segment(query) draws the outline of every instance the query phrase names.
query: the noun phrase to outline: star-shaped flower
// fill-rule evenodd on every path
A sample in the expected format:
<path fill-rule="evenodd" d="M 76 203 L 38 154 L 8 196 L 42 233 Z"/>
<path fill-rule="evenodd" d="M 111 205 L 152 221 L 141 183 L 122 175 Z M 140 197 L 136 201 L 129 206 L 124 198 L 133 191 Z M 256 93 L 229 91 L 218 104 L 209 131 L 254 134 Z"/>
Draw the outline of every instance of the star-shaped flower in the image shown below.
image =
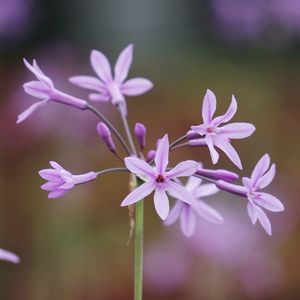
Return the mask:
<path fill-rule="evenodd" d="M 184 235 L 188 237 L 191 237 L 195 231 L 196 227 L 196 215 L 197 215 L 213 223 L 219 224 L 223 223 L 223 217 L 213 208 L 205 202 L 201 200 L 203 196 L 204 197 L 212 195 L 218 192 L 220 190 L 213 184 L 202 184 L 202 180 L 199 178 L 191 176 L 188 180 L 185 188 L 188 192 L 192 194 L 197 201 L 192 205 L 177 200 L 175 204 L 171 210 L 169 215 L 165 222 L 165 225 L 172 225 L 179 217 L 180 219 L 181 229 Z"/>
<path fill-rule="evenodd" d="M 50 160 L 50 164 L 54 169 L 44 169 L 39 171 L 39 175 L 44 179 L 49 181 L 41 186 L 42 189 L 49 192 L 48 198 L 57 198 L 62 196 L 66 193 L 76 185 L 84 183 L 93 180 L 97 177 L 97 173 L 93 172 L 89 172 L 84 174 L 76 175 L 71 174 L 70 172 L 66 170 L 62 167 L 56 162 Z"/>
<path fill-rule="evenodd" d="M 274 178 L 276 166 L 273 163 L 269 170 L 270 162 L 270 158 L 268 154 L 265 154 L 258 162 L 255 167 L 252 173 L 250 178 L 246 177 L 242 177 L 243 186 L 235 185 L 221 180 L 217 181 L 216 185 L 221 189 L 225 190 L 238 195 L 244 197 L 248 198 L 247 208 L 248 214 L 251 220 L 253 225 L 259 220 L 262 226 L 269 235 L 273 234 L 272 233 L 271 224 L 266 214 L 260 207 L 275 212 L 279 212 L 284 210 L 284 206 L 279 199 L 268 193 L 260 192 L 260 190 L 264 188 L 270 184 Z"/>
<path fill-rule="evenodd" d="M 31 81 L 24 84 L 23 87 L 26 93 L 30 95 L 43 100 L 37 102 L 33 104 L 27 109 L 18 116 L 17 123 L 20 123 L 26 119 L 38 109 L 46 105 L 49 101 L 53 101 L 61 103 L 75 107 L 81 109 L 87 109 L 88 104 L 85 100 L 79 99 L 67 94 L 60 91 L 55 88 L 52 80 L 47 76 L 43 72 L 40 68 L 34 59 L 32 66 L 28 61 L 24 59 L 24 63 L 29 70 L 36 76 L 37 80 Z"/>
<path fill-rule="evenodd" d="M 89 99 L 93 101 L 99 101 L 106 102 L 110 101 L 115 105 L 121 105 L 126 114 L 126 107 L 125 96 L 135 96 L 140 95 L 150 90 L 153 86 L 152 82 L 147 79 L 138 77 L 125 81 L 128 75 L 129 70 L 132 63 L 133 55 L 133 46 L 131 43 L 122 51 L 118 58 L 114 67 L 114 74 L 113 76 L 110 64 L 106 56 L 102 53 L 96 50 L 92 50 L 90 57 L 91 66 L 99 78 L 100 79 L 90 76 L 76 76 L 69 78 L 70 82 L 80 87 L 96 92 L 89 95 Z"/>
<path fill-rule="evenodd" d="M 169 144 L 168 135 L 165 135 L 160 141 L 158 145 L 154 160 L 155 166 L 150 165 L 144 161 L 135 157 L 129 157 L 125 158 L 125 165 L 131 172 L 135 174 L 145 182 L 126 197 L 121 204 L 121 206 L 127 206 L 143 199 L 154 191 L 154 204 L 157 212 L 161 219 L 165 220 L 168 216 L 170 207 L 169 206 L 169 201 L 166 192 L 176 198 L 189 204 L 194 203 L 194 198 L 183 186 L 173 181 L 178 177 L 192 176 L 197 171 L 198 167 L 198 163 L 194 161 L 189 160 L 181 162 L 172 169 L 167 171 L 169 152 Z"/>
<path fill-rule="evenodd" d="M 217 163 L 219 159 L 219 155 L 214 147 L 217 147 L 223 151 L 238 168 L 242 169 L 242 165 L 238 154 L 231 144 L 231 139 L 241 139 L 249 136 L 256 130 L 253 124 L 241 122 L 233 123 L 220 127 L 218 126 L 231 120 L 237 111 L 237 103 L 235 98 L 233 95 L 231 103 L 227 111 L 224 115 L 213 118 L 216 108 L 216 98 L 213 92 L 208 89 L 203 101 L 202 112 L 203 124 L 196 126 L 192 126 L 188 134 L 189 135 L 193 135 L 196 133 L 203 138 L 189 140 L 188 144 L 192 146 L 202 145 L 207 145 L 210 152 L 213 164 Z"/>

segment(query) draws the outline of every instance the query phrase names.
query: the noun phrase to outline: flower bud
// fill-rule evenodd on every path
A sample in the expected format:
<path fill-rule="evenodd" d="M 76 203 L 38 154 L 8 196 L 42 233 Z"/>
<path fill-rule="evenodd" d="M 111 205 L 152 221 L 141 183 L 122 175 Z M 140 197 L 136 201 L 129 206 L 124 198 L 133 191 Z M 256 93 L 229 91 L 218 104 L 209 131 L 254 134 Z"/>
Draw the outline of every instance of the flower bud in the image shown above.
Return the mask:
<path fill-rule="evenodd" d="M 156 152 L 155 150 L 150 150 L 147 154 L 146 158 L 146 162 L 149 162 L 154 160 Z"/>
<path fill-rule="evenodd" d="M 142 150 L 144 149 L 146 141 L 146 127 L 141 123 L 136 123 L 134 128 L 134 132 L 136 136 L 141 149 Z"/>
<path fill-rule="evenodd" d="M 97 131 L 99 135 L 103 140 L 106 144 L 110 151 L 115 152 L 116 148 L 114 143 L 112 139 L 111 133 L 109 129 L 105 123 L 101 122 L 99 122 L 97 126 Z"/>

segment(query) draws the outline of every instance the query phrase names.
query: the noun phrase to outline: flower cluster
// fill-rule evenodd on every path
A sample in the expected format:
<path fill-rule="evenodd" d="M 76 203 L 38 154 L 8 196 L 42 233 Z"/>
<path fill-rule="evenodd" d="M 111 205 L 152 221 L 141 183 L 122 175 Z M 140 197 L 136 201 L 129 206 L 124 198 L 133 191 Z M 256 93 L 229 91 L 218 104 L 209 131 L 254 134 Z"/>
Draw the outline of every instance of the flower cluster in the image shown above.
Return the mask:
<path fill-rule="evenodd" d="M 283 205 L 276 197 L 259 191 L 270 184 L 275 175 L 275 167 L 274 163 L 268 171 L 270 159 L 267 154 L 262 157 L 255 167 L 250 178 L 242 177 L 242 186 L 232 183 L 240 177 L 234 172 L 221 169 L 205 169 L 200 161 L 188 160 L 180 162 L 173 167 L 169 165 L 169 156 L 171 151 L 185 147 L 207 147 L 214 165 L 219 161 L 219 154 L 215 148 L 222 150 L 237 168 L 242 169 L 241 159 L 232 144 L 232 140 L 248 138 L 256 130 L 253 124 L 242 122 L 235 122 L 227 124 L 237 112 L 237 102 L 234 96 L 226 113 L 220 116 L 214 117 L 217 106 L 216 96 L 208 89 L 205 95 L 202 107 L 202 120 L 199 125 L 192 126 L 179 138 L 170 144 L 168 133 L 159 139 L 155 148 L 145 152 L 147 128 L 141 123 L 134 124 L 133 136 L 127 119 L 127 107 L 125 97 L 141 95 L 149 90 L 154 86 L 150 80 L 143 78 L 135 78 L 126 80 L 133 58 L 133 46 L 129 45 L 120 54 L 115 64 L 113 73 L 109 62 L 105 55 L 96 50 L 92 51 L 90 57 L 91 65 L 98 78 L 84 75 L 70 77 L 69 81 L 77 86 L 93 91 L 87 97 L 93 102 L 111 102 L 119 112 L 125 129 L 126 137 L 122 135 L 104 115 L 88 101 L 69 95 L 56 89 L 52 80 L 42 72 L 35 60 L 31 66 L 25 59 L 25 64 L 38 80 L 23 84 L 25 92 L 42 100 L 34 104 L 18 117 L 18 123 L 24 120 L 39 108 L 51 101 L 57 102 L 94 113 L 101 119 L 95 127 L 96 131 L 107 147 L 121 162 L 122 166 L 95 172 L 89 172 L 75 176 L 55 162 L 50 162 L 53 169 L 44 169 L 39 172 L 40 176 L 47 181 L 41 188 L 49 192 L 48 198 L 56 198 L 62 196 L 75 186 L 93 180 L 106 173 L 119 171 L 130 172 L 133 177 L 137 179 L 137 185 L 121 203 L 121 206 L 130 206 L 144 199 L 152 193 L 155 210 L 166 226 L 173 224 L 179 218 L 183 235 L 192 236 L 195 230 L 197 216 L 211 222 L 221 225 L 224 221 L 222 215 L 203 199 L 217 193 L 222 190 L 248 199 L 247 210 L 253 225 L 258 220 L 269 235 L 271 235 L 271 223 L 262 208 L 275 212 L 284 211 Z M 118 140 L 123 149 L 127 153 L 124 157 L 116 146 L 114 139 Z M 170 200 L 175 200 L 173 205 L 170 209 Z"/>

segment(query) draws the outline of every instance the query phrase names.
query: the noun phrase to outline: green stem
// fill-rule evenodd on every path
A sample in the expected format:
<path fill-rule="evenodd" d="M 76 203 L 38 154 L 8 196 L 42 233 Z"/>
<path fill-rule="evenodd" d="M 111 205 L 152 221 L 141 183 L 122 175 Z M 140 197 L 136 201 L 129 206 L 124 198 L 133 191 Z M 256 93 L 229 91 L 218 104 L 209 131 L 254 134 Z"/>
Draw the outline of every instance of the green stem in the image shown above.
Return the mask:
<path fill-rule="evenodd" d="M 142 300 L 143 282 L 143 230 L 144 216 L 143 218 L 144 203 L 142 199 L 141 201 L 137 202 L 135 206 L 135 229 L 134 252 L 134 300 Z"/>

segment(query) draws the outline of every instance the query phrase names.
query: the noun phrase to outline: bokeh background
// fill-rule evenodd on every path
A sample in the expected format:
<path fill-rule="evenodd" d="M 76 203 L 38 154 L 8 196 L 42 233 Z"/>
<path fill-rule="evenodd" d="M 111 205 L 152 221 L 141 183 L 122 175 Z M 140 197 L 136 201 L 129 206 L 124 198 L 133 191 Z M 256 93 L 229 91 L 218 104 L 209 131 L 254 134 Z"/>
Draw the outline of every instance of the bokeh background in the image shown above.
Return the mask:
<path fill-rule="evenodd" d="M 89 62 L 90 49 L 101 49 L 113 62 L 121 50 L 129 43 L 135 44 L 134 62 L 130 75 L 144 76 L 153 80 L 155 88 L 145 95 L 128 99 L 130 123 L 142 122 L 148 127 L 147 148 L 152 148 L 159 137 L 168 132 L 171 139 L 179 138 L 191 125 L 200 123 L 200 109 L 205 91 L 208 87 L 216 93 L 218 100 L 218 113 L 222 113 L 230 103 L 231 93 L 235 94 L 240 106 L 234 120 L 253 122 L 258 128 L 252 137 L 234 143 L 243 161 L 244 169 L 239 175 L 248 175 L 259 158 L 267 151 L 277 165 L 277 176 L 268 190 L 279 197 L 287 209 L 281 214 L 269 213 L 273 228 L 273 237 L 268 237 L 260 226 L 252 226 L 246 212 L 246 200 L 222 192 L 208 199 L 224 216 L 226 222 L 223 226 L 213 225 L 198 219 L 198 231 L 191 240 L 182 236 L 178 225 L 165 228 L 155 213 L 151 199 L 146 199 L 145 230 L 145 299 L 222 299 L 300 299 L 300 293 L 299 159 L 300 147 L 300 2 L 296 0 L 213 0 L 209 1 L 93 0 L 0 0 L 0 212 L 0 247 L 16 252 L 23 260 L 19 266 L 0 261 L 0 298 L 7 300 L 53 300 L 132 299 L 133 252 L 132 245 L 126 245 L 128 234 L 128 216 L 126 208 L 121 208 L 120 203 L 128 191 L 128 178 L 126 174 L 107 175 L 94 182 L 74 189 L 61 199 L 49 200 L 39 186 L 43 183 L 36 172 L 48 165 L 48 160 L 56 160 L 75 174 L 119 165 L 118 161 L 109 153 L 95 131 L 97 120 L 94 115 L 57 104 L 49 105 L 18 126 L 14 123 L 17 115 L 35 101 L 22 91 L 22 84 L 33 78 L 22 64 L 22 58 L 36 58 L 42 68 L 63 91 L 85 98 L 88 92 L 68 84 L 68 77 L 78 74 L 93 74 Z M 207 149 L 187 149 L 173 153 L 172 163 L 188 157 L 203 162 L 206 167 L 212 166 Z M 117 126 L 121 125 L 117 112 L 109 105 L 98 106 Z M 238 171 L 223 154 L 218 167 Z"/>

